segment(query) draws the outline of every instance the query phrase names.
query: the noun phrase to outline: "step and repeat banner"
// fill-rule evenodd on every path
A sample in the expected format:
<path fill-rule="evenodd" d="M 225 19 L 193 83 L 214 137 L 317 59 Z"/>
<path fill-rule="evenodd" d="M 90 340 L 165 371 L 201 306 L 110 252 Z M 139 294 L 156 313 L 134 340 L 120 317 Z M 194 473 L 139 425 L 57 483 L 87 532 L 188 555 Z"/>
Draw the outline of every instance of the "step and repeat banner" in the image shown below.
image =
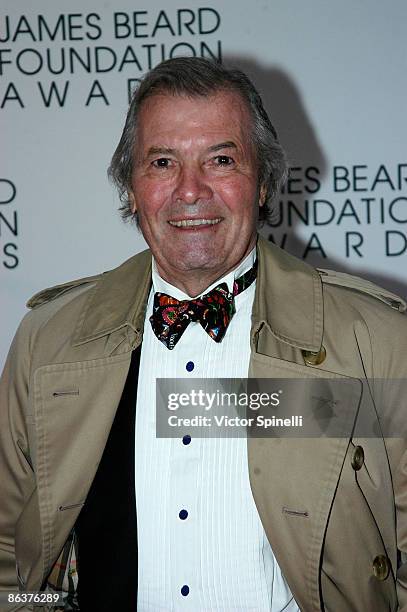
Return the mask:
<path fill-rule="evenodd" d="M 30 296 L 41 288 L 107 270 L 146 246 L 136 227 L 123 224 L 117 212 L 119 200 L 106 178 L 106 169 L 121 133 L 130 94 L 143 74 L 164 59 L 181 55 L 213 57 L 245 70 L 259 88 L 287 153 L 291 168 L 290 181 L 276 200 L 271 221 L 261 232 L 275 243 L 313 264 L 362 275 L 405 296 L 407 290 L 407 124 L 406 120 L 407 2 L 395 0 L 388 4 L 378 0 L 344 0 L 340 3 L 266 0 L 155 2 L 72 0 L 68 3 L 51 0 L 3 0 L 0 22 L 0 112 L 2 152 L 0 159 L 0 272 L 1 294 L 0 368 L 3 363 L 10 342 Z"/>

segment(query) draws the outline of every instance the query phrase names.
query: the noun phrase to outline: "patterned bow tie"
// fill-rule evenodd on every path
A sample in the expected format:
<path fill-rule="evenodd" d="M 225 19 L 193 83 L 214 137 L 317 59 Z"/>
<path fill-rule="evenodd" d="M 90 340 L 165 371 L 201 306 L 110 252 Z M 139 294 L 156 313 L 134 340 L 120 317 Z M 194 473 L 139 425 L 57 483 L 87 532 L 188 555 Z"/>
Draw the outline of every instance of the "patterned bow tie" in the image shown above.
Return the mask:
<path fill-rule="evenodd" d="M 149 320 L 157 337 L 168 349 L 172 350 L 191 321 L 199 322 L 212 339 L 220 343 L 235 312 L 234 297 L 243 291 L 255 280 L 257 272 L 257 260 L 250 270 L 234 281 L 233 293 L 229 292 L 227 284 L 222 283 L 200 298 L 180 301 L 166 294 L 157 292 L 154 296 L 153 313 Z"/>

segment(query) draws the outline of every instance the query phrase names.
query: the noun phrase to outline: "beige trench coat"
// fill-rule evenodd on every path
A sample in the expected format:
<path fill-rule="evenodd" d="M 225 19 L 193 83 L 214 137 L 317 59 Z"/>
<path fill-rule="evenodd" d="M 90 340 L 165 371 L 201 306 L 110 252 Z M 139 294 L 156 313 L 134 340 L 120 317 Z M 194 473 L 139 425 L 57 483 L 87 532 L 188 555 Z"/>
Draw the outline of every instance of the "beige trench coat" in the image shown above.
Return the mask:
<path fill-rule="evenodd" d="M 407 611 L 407 504 L 407 468 L 405 439 L 352 438 L 362 391 L 358 378 L 407 378 L 407 321 L 404 301 L 360 279 L 318 271 L 260 238 L 258 245 L 259 270 L 252 319 L 250 377 L 319 377 L 356 380 L 355 391 L 343 415 L 344 437 L 332 439 L 248 439 L 248 451 L 251 488 L 266 534 L 295 598 L 302 610 L 337 612 Z M 28 303 L 34 309 L 24 318 L 10 351 L 1 384 L 0 434 L 0 583 L 2 589 L 38 590 L 55 564 L 85 499 L 101 457 L 127 375 L 132 350 L 141 343 L 145 308 L 151 284 L 151 256 L 147 250 L 110 272 L 41 292 Z M 406 411 L 407 399 L 379 408 L 385 411 Z M 327 358 L 317 366 L 315 362 L 322 345 Z"/>

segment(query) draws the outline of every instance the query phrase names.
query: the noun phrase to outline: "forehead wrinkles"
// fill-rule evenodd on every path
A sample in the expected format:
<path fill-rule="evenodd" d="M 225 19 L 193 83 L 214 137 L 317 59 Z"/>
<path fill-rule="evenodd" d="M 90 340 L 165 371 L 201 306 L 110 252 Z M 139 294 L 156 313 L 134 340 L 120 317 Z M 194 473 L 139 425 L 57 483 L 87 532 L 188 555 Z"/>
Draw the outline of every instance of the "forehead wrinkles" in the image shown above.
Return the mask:
<path fill-rule="evenodd" d="M 158 130 L 156 143 L 152 141 L 150 145 L 165 148 L 172 148 L 172 143 L 166 142 L 166 125 L 171 134 L 171 126 L 179 124 L 180 139 L 188 140 L 182 130 L 190 129 L 190 138 L 199 144 L 199 134 L 203 135 L 201 141 L 205 141 L 207 135 L 219 133 L 221 141 L 234 140 L 238 146 L 249 148 L 254 160 L 257 159 L 253 141 L 253 118 L 247 103 L 238 92 L 227 90 L 220 90 L 214 94 L 206 97 L 200 96 L 174 95 L 170 93 L 157 93 L 145 99 L 139 108 L 134 136 L 134 161 L 138 161 L 147 153 L 143 148 L 144 144 L 140 137 L 145 131 L 145 124 L 153 119 L 153 130 L 161 120 L 163 124 L 162 132 L 163 136 L 160 140 Z M 150 133 L 148 130 L 145 140 L 149 140 Z M 226 115 L 222 121 L 222 115 L 224 111 Z M 160 106 L 165 108 L 157 110 Z"/>

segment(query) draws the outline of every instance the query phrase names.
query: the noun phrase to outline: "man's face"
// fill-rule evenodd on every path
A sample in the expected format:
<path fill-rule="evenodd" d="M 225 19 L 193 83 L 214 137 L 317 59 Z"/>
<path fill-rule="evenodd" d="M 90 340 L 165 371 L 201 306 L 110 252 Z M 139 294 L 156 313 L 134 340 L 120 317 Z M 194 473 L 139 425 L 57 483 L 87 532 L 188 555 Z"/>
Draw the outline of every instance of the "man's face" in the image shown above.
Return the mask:
<path fill-rule="evenodd" d="M 259 197 L 256 160 L 249 137 L 251 125 L 249 112 L 238 93 L 222 91 L 209 97 L 196 97 L 156 95 L 146 100 L 140 111 L 132 183 L 132 209 L 138 213 L 140 228 L 157 262 L 159 272 L 167 281 L 177 284 L 177 279 L 202 275 L 212 282 L 236 266 L 255 245 Z"/>

